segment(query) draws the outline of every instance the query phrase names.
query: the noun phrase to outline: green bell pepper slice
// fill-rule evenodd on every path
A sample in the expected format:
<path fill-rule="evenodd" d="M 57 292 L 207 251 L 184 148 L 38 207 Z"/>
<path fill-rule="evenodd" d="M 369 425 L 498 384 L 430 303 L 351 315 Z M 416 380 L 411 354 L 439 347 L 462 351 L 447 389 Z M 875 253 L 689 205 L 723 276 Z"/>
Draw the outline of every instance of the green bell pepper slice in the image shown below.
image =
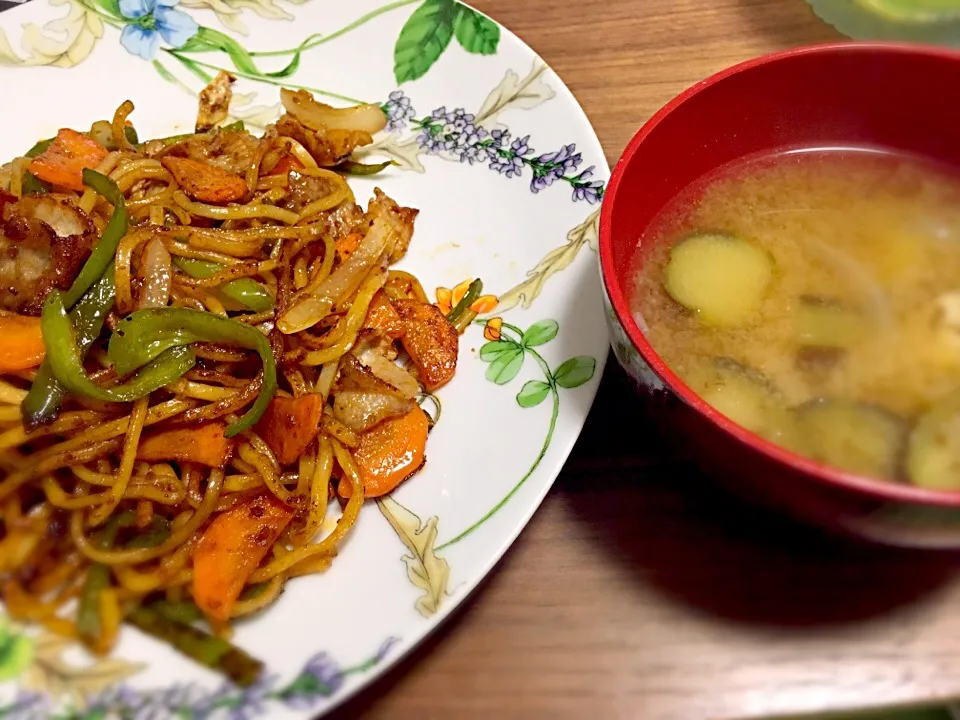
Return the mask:
<path fill-rule="evenodd" d="M 123 319 L 109 341 L 108 354 L 119 374 L 124 375 L 155 361 L 164 353 L 176 348 L 200 342 L 208 342 L 236 346 L 255 351 L 260 355 L 263 367 L 262 387 L 257 399 L 240 420 L 228 427 L 225 433 L 226 437 L 233 437 L 252 427 L 264 413 L 277 388 L 276 367 L 270 343 L 264 334 L 252 326 L 207 312 L 186 308 L 168 307 L 135 311 Z"/>
<path fill-rule="evenodd" d="M 257 313 L 271 310 L 274 306 L 274 299 L 266 289 L 259 283 L 250 278 L 240 278 L 225 283 L 217 289 L 218 293 L 230 300 Z M 181 257 L 177 257 L 174 261 L 176 266 L 192 277 L 201 279 L 209 277 L 225 267 L 219 263 Z"/>
<path fill-rule="evenodd" d="M 132 402 L 180 378 L 193 367 L 197 358 L 191 348 L 180 345 L 166 349 L 147 361 L 127 370 L 116 369 L 121 376 L 138 369 L 137 375 L 124 383 L 108 388 L 101 388 L 86 375 L 80 350 L 74 337 L 74 330 L 64 306 L 62 293 L 55 290 L 46 299 L 41 316 L 41 330 L 52 373 L 68 392 L 108 402 Z"/>
<path fill-rule="evenodd" d="M 128 226 L 128 215 L 123 196 L 115 182 L 108 177 L 90 169 L 83 169 L 83 182 L 114 205 L 114 211 L 100 239 L 71 286 L 63 298 L 63 303 L 68 309 L 73 307 L 92 285 L 99 280 L 113 261 L 120 241 L 126 234 Z"/>
<path fill-rule="evenodd" d="M 82 362 L 91 345 L 100 335 L 106 317 L 115 301 L 114 271 L 111 263 L 102 277 L 80 300 L 69 313 L 69 318 L 74 330 L 74 339 Z M 54 419 L 59 411 L 67 390 L 54 376 L 49 360 L 45 359 L 41 365 L 21 408 L 24 425 L 28 430 L 32 430 Z"/>

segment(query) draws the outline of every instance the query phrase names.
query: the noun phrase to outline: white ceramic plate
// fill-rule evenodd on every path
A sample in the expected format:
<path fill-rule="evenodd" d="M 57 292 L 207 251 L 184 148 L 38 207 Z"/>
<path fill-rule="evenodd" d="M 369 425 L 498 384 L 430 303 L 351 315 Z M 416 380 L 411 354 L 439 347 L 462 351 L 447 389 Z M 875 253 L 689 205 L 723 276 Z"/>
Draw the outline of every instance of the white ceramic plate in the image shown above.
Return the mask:
<path fill-rule="evenodd" d="M 310 717 L 331 708 L 400 659 L 468 595 L 522 530 L 557 475 L 585 421 L 608 351 L 595 246 L 600 198 L 608 171 L 600 146 L 582 110 L 555 74 L 522 42 L 484 16 L 451 0 L 356 0 L 348 3 L 239 0 L 35 0 L 7 7 L 0 17 L 0 86 L 4 100 L 0 158 L 14 157 L 61 127 L 87 128 L 129 97 L 137 107 L 131 118 L 143 139 L 191 130 L 203 79 L 223 67 L 238 75 L 232 112 L 250 126 L 263 126 L 279 116 L 278 86 L 306 87 L 340 105 L 350 98 L 383 103 L 392 123 L 363 156 L 398 163 L 381 175 L 352 182 L 359 198 L 370 193 L 375 182 L 397 201 L 421 209 L 411 250 L 403 264 L 432 290 L 478 276 L 498 299 L 493 325 L 471 327 L 462 340 L 458 375 L 441 393 L 443 416 L 430 438 L 426 468 L 382 503 L 370 502 L 329 572 L 295 580 L 269 610 L 237 627 L 234 642 L 267 665 L 262 680 L 249 689 L 236 688 L 164 646 L 128 628 L 110 657 L 93 659 L 67 642 L 6 621 L 0 627 L 0 717 L 46 717 L 56 709 L 73 708 L 77 717 Z"/>

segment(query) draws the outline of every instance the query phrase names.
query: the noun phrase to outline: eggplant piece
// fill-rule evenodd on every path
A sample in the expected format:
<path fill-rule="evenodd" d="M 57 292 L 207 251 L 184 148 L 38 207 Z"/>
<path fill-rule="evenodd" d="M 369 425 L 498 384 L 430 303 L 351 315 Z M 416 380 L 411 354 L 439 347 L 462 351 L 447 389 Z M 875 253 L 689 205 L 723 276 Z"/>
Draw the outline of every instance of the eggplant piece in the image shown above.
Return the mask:
<path fill-rule="evenodd" d="M 890 411 L 875 405 L 837 399 L 819 398 L 800 405 L 795 411 L 796 425 L 803 453 L 815 460 L 845 471 L 865 476 L 891 480 L 897 479 L 906 442 L 907 426 L 904 420 Z"/>
<path fill-rule="evenodd" d="M 907 476 L 912 483 L 920 487 L 937 490 L 960 490 L 960 392 L 951 395 L 935 405 L 919 419 L 910 434 L 906 462 Z"/>
<path fill-rule="evenodd" d="M 802 347 L 797 352 L 795 358 L 795 365 L 797 369 L 806 375 L 814 382 L 822 383 L 826 378 L 844 359 L 848 352 L 846 348 L 830 347 Z"/>
<path fill-rule="evenodd" d="M 715 327 L 735 327 L 748 325 L 755 315 L 773 277 L 774 261 L 769 252 L 739 237 L 717 233 L 691 235 L 673 247 L 664 272 L 664 289 L 678 303 L 694 313 L 705 325 Z"/>
<path fill-rule="evenodd" d="M 797 343 L 803 347 L 830 348 L 850 348 L 863 337 L 864 327 L 864 320 L 861 314 L 835 298 L 813 295 L 802 295 L 799 299 L 795 317 L 795 334 Z"/>
<path fill-rule="evenodd" d="M 713 359 L 714 377 L 701 394 L 702 399 L 728 418 L 744 428 L 769 440 L 782 443 L 789 434 L 790 418 L 783 400 L 775 386 L 760 372 L 727 357 Z"/>

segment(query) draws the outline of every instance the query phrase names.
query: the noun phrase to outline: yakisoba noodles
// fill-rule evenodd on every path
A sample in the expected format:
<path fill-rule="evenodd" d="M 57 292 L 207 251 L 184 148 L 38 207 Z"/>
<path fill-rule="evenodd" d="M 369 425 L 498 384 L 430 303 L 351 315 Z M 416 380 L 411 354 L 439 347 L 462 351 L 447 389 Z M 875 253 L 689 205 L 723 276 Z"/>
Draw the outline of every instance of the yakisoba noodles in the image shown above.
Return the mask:
<path fill-rule="evenodd" d="M 323 572 L 333 562 L 367 498 L 386 494 L 421 468 L 431 418 L 419 407 L 422 398 L 451 379 L 456 367 L 459 328 L 469 324 L 480 281 L 447 316 L 430 303 L 416 277 L 391 267 L 405 255 L 418 211 L 400 206 L 378 189 L 365 207 L 358 205 L 344 174 L 384 169 L 348 162 L 349 155 L 386 124 L 378 106 L 331 109 L 304 92 L 281 92 L 287 112 L 259 138 L 226 120 L 226 107 L 200 107 L 197 133 L 142 142 L 127 119 L 134 109 L 130 101 L 85 133 L 66 129 L 0 168 L 0 581 L 8 613 L 106 653 L 126 621 L 244 684 L 256 678 L 261 665 L 237 648 L 210 654 L 203 643 L 222 642 L 232 619 L 268 609 L 292 577 Z M 232 78 L 222 74 L 213 82 L 227 92 Z M 338 502 L 342 510 L 334 524 L 327 511 Z"/>

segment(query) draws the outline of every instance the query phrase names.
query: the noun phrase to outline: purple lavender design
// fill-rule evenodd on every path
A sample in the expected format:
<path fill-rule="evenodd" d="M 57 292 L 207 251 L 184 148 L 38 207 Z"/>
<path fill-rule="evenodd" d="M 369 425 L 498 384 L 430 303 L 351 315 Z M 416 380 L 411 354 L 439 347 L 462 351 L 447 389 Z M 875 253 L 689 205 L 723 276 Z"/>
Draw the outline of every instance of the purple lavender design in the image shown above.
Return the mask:
<path fill-rule="evenodd" d="M 401 90 L 390 93 L 388 101 L 381 106 L 388 119 L 387 130 L 393 133 L 402 132 L 409 124 L 416 133 L 417 144 L 429 155 L 446 155 L 469 165 L 486 164 L 488 168 L 507 178 L 522 177 L 525 166 L 531 170 L 530 191 L 537 194 L 559 181 L 566 183 L 572 188 L 572 200 L 596 204 L 603 198 L 604 181 L 593 179 L 595 167 L 590 166 L 580 171 L 582 156 L 577 150 L 575 144 L 568 144 L 555 151 L 538 155 L 530 143 L 530 136 L 515 137 L 507 130 L 494 129 L 489 131 L 477 123 L 476 116 L 461 108 L 450 110 L 443 106 L 433 110 L 428 116 L 418 119 L 409 99 Z"/>
<path fill-rule="evenodd" d="M 56 717 L 60 720 L 100 720 L 106 717 L 130 718 L 134 720 L 158 720 L 162 718 L 177 717 L 187 720 L 252 720 L 259 717 L 270 717 L 279 705 L 298 710 L 316 709 L 322 701 L 335 695 L 349 676 L 364 673 L 383 661 L 399 638 L 391 637 L 382 643 L 373 656 L 354 666 L 343 667 L 327 653 L 321 652 L 311 657 L 296 676 L 285 685 L 281 685 L 277 675 L 264 675 L 246 689 L 227 682 L 211 691 L 192 684 L 180 684 L 163 690 L 141 691 L 123 683 L 88 698 L 86 708 Z M 47 717 L 47 698 L 41 694 L 21 691 L 11 707 L 0 708 L 0 716 L 28 720 Z"/>

